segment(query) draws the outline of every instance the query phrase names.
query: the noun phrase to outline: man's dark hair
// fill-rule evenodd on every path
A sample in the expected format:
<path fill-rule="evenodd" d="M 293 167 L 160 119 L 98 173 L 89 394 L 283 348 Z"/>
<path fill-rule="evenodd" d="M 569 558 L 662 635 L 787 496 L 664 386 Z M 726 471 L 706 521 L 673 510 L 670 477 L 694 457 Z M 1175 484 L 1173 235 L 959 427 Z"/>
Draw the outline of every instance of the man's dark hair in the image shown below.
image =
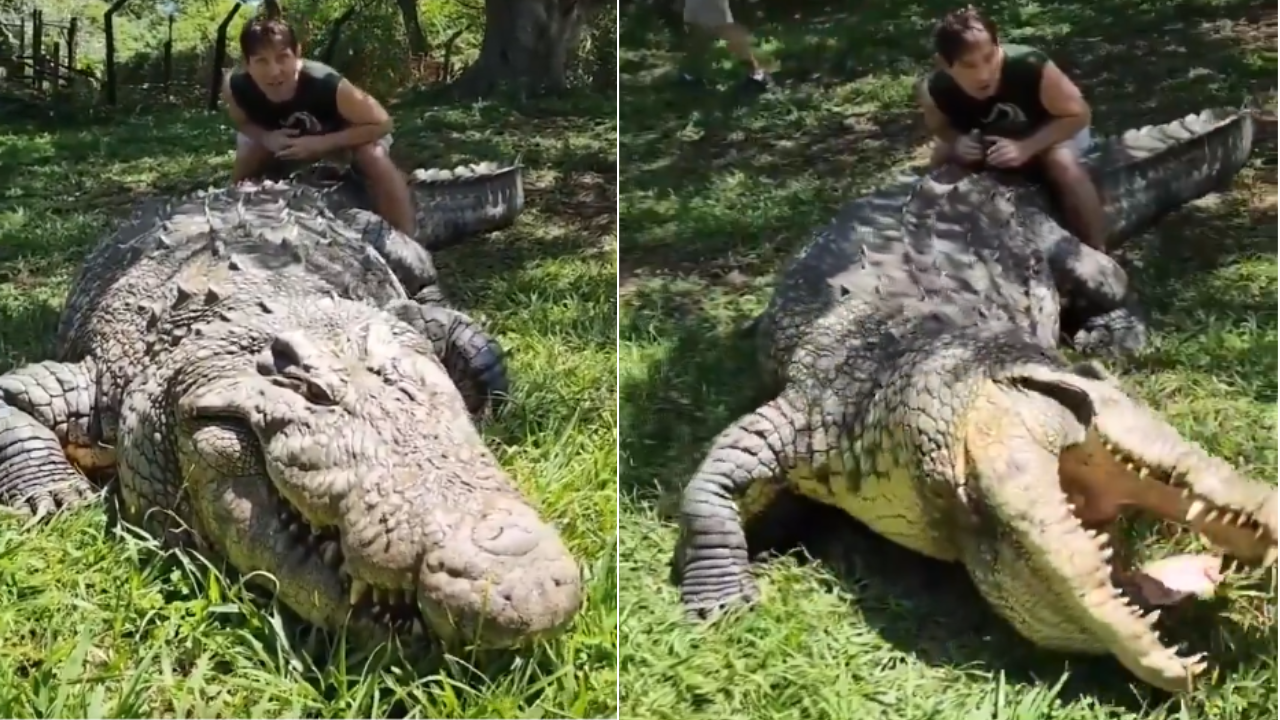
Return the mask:
<path fill-rule="evenodd" d="M 952 65 L 975 45 L 975 34 L 986 33 L 993 44 L 999 44 L 998 29 L 996 23 L 983 15 L 978 9 L 971 5 L 962 9 L 950 12 L 941 20 L 934 32 L 934 44 L 936 52 L 948 66 Z"/>
<path fill-rule="evenodd" d="M 239 44 L 244 57 L 251 57 L 273 47 L 286 47 L 296 54 L 299 50 L 299 43 L 295 32 L 289 24 L 277 17 L 263 16 L 253 19 L 244 25 L 239 36 Z"/>

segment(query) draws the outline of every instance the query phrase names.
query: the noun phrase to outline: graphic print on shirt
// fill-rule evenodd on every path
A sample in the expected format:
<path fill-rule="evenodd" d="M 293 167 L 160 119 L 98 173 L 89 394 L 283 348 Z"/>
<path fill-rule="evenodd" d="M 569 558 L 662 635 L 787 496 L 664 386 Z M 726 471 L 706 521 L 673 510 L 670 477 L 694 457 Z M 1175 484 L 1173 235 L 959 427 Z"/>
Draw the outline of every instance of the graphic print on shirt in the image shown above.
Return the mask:
<path fill-rule="evenodd" d="M 315 135 L 322 134 L 323 128 L 319 120 L 309 113 L 304 111 L 297 111 L 288 116 L 282 123 L 282 128 L 295 130 L 304 135 Z"/>
<path fill-rule="evenodd" d="M 984 134 L 1008 137 L 1017 137 L 1029 130 L 1029 122 L 1027 116 L 1017 105 L 1007 102 L 997 102 L 982 120 Z"/>

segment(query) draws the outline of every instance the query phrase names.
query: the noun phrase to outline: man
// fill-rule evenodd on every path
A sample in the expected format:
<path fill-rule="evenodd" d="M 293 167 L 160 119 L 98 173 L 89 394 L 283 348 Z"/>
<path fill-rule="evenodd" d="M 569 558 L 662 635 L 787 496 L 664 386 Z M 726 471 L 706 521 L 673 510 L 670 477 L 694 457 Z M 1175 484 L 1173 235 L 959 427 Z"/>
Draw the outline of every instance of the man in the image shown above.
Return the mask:
<path fill-rule="evenodd" d="M 1033 168 L 1042 170 L 1061 201 L 1070 230 L 1085 244 L 1105 252 L 1105 219 L 1099 195 L 1080 158 L 1090 143 L 1091 110 L 1079 89 L 1042 51 L 1029 47 L 999 42 L 997 26 L 972 6 L 946 15 L 934 33 L 937 69 L 917 90 L 926 124 L 936 140 L 931 162 L 936 166 L 950 161 L 973 167 L 983 162 L 999 168 Z"/>
<path fill-rule="evenodd" d="M 262 175 L 276 160 L 307 161 L 336 156 L 352 163 L 368 183 L 374 208 L 390 225 L 411 236 L 415 233 L 415 218 L 406 179 L 389 156 L 393 122 L 381 104 L 325 64 L 301 58 L 301 46 L 292 27 L 278 18 L 265 17 L 252 20 L 244 26 L 239 38 L 244 66 L 228 74 L 221 92 L 237 131 L 233 184 Z"/>
<path fill-rule="evenodd" d="M 769 87 L 769 77 L 753 53 L 751 36 L 746 28 L 735 22 L 728 0 L 683 0 L 683 20 L 690 30 L 681 76 L 686 81 L 698 81 L 692 64 L 701 62 L 715 39 L 724 40 L 730 53 L 750 69 L 745 82 L 750 89 L 763 90 Z"/>

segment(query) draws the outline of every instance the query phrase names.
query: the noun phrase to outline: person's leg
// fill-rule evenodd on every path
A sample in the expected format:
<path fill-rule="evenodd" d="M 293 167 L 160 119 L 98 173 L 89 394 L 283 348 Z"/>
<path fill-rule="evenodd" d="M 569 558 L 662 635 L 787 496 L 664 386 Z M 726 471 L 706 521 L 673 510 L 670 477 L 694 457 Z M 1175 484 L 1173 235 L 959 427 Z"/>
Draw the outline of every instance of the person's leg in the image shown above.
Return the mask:
<path fill-rule="evenodd" d="M 352 150 L 352 163 L 359 171 L 369 187 L 369 194 L 375 211 L 395 228 L 412 237 L 416 234 L 416 219 L 406 177 L 395 164 L 388 152 L 392 139 L 388 136 L 378 142 L 361 146 Z"/>
<path fill-rule="evenodd" d="M 1106 251 L 1106 220 L 1100 197 L 1091 177 L 1081 162 L 1081 156 L 1091 143 L 1087 130 L 1072 139 L 1047 150 L 1041 157 L 1041 164 L 1048 180 L 1060 199 L 1069 229 L 1084 243 L 1100 251 Z"/>
<path fill-rule="evenodd" d="M 275 160 L 274 154 L 266 148 L 241 133 L 236 132 L 236 153 L 232 173 L 232 184 L 236 184 L 249 179 L 255 178 L 263 174 Z"/>
<path fill-rule="evenodd" d="M 733 57 L 748 67 L 750 79 L 760 83 L 767 83 L 767 75 L 754 53 L 750 33 L 735 21 L 727 0 L 685 0 L 683 19 L 691 31 L 687 40 L 685 76 L 690 77 L 692 62 L 700 62 L 714 39 L 724 40 L 727 49 Z"/>
<path fill-rule="evenodd" d="M 951 144 L 935 139 L 932 145 L 929 162 L 929 167 L 933 169 L 939 168 L 949 163 L 952 155 Z"/>

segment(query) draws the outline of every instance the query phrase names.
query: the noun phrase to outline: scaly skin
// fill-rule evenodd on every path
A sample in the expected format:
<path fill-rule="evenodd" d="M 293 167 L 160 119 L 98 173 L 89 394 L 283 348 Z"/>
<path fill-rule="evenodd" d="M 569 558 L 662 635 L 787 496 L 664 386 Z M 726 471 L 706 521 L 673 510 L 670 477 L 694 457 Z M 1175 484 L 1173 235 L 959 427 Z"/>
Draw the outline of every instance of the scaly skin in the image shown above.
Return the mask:
<path fill-rule="evenodd" d="M 437 251 L 459 243 L 469 238 L 511 226 L 523 211 L 524 197 L 521 165 L 504 166 L 487 162 L 450 169 L 415 169 L 407 178 L 415 210 L 417 229 L 414 237 L 425 249 Z M 296 170 L 289 164 L 283 164 L 269 174 L 276 179 L 288 178 L 324 190 L 327 200 L 335 211 L 344 208 L 373 209 L 365 183 L 350 169 L 324 164 L 311 164 Z"/>
<path fill-rule="evenodd" d="M 1214 108 L 1162 125 L 1142 127 L 1117 136 L 1100 138 L 1086 161 L 1103 201 L 1109 235 L 1108 249 L 1115 249 L 1188 202 L 1229 181 L 1241 169 L 1251 153 L 1254 125 L 1251 113 Z M 1079 350 L 1096 353 L 1137 351 L 1145 344 L 1146 326 L 1134 313 L 1136 303 L 1125 271 L 1111 258 L 1084 245 L 1055 222 L 1058 217 L 1042 186 L 1027 184 L 1016 176 L 997 175 L 1015 193 L 1016 202 L 1042 229 L 1030 234 L 1048 260 L 1059 295 L 1072 316 L 1071 344 Z M 921 177 L 909 173 L 843 208 L 836 222 L 845 232 L 818 235 L 783 271 L 762 328 L 771 333 L 768 323 L 774 315 L 819 317 L 862 281 L 861 239 L 882 233 L 902 232 L 908 202 L 918 190 Z M 940 238 L 930 268 L 913 268 L 887 257 L 877 271 L 880 284 L 902 283 L 914 289 L 917 283 L 983 287 L 993 281 L 964 263 L 964 250 L 952 260 L 951 238 Z M 789 345 L 780 340 L 765 345 L 785 357 Z M 776 367 L 775 358 L 764 358 L 767 367 Z"/>
<path fill-rule="evenodd" d="M 784 488 L 840 508 L 879 534 L 926 556 L 963 564 L 991 607 L 1027 639 L 1055 650 L 1113 654 L 1141 680 L 1168 690 L 1186 690 L 1205 663 L 1164 646 L 1152 628 L 1154 621 L 1119 584 L 1127 571 L 1105 531 L 1123 507 L 1131 507 L 1191 526 L 1242 562 L 1270 566 L 1277 556 L 1276 488 L 1241 475 L 1188 440 L 1094 365 L 1071 366 L 1057 351 L 1058 297 L 1047 249 L 1064 230 L 998 178 L 945 169 L 919 181 L 894 218 L 874 227 L 850 223 L 848 213 L 820 234 L 811 248 L 845 248 L 853 259 L 830 294 L 789 273 L 761 323 L 763 352 L 780 387 L 776 397 L 724 430 L 684 490 L 677 563 L 685 606 L 702 615 L 759 597 L 748 562 L 744 523 L 761 516 Z"/>
<path fill-rule="evenodd" d="M 572 620 L 582 601 L 577 563 L 554 531 L 521 496 L 478 435 L 463 397 L 432 344 L 469 343 L 478 330 L 442 308 L 420 306 L 408 299 L 383 255 L 364 242 L 370 233 L 326 213 L 314 190 L 270 183 L 208 193 L 159 211 L 152 207 L 91 252 L 66 307 L 59 333 L 59 363 L 40 363 L 0 375 L 0 501 L 39 512 L 83 501 L 93 490 L 80 471 L 117 471 L 124 518 L 173 544 L 195 548 L 265 584 L 305 620 L 327 628 L 347 627 L 357 638 L 384 637 L 390 629 L 409 642 L 426 628 L 445 642 L 507 648 L 556 634 Z"/>

